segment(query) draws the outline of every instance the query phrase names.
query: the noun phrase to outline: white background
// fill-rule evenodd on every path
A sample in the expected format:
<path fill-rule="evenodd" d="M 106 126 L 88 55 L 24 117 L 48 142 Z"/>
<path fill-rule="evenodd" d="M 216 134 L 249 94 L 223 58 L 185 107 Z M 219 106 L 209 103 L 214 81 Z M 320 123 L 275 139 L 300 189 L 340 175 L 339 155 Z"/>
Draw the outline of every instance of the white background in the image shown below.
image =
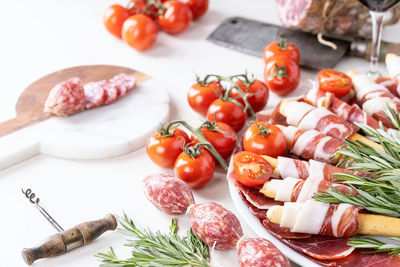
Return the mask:
<path fill-rule="evenodd" d="M 247 69 L 261 79 L 263 64 L 261 59 L 219 47 L 205 40 L 209 33 L 226 17 L 238 15 L 268 22 L 278 23 L 274 0 L 235 1 L 231 0 L 211 0 L 210 9 L 204 17 L 194 23 L 183 33 L 177 36 L 160 33 L 156 44 L 147 52 L 137 52 L 121 41 L 108 34 L 102 25 L 102 14 L 105 8 L 114 2 L 107 0 L 85 1 L 71 0 L 1 1 L 0 12 L 0 122 L 14 116 L 14 105 L 20 93 L 31 83 L 42 76 L 60 69 L 79 65 L 98 64 L 110 64 L 126 66 L 147 73 L 162 84 L 171 98 L 171 119 L 180 118 L 194 120 L 201 117 L 190 109 L 186 101 L 186 91 L 194 80 L 194 72 L 199 74 L 216 73 L 229 75 L 243 72 Z M 140 181 L 146 175 L 162 171 L 171 172 L 158 167 L 151 162 L 142 148 L 130 154 L 106 160 L 88 161 L 74 161 L 40 155 L 0 172 L 0 208 L 1 212 L 0 233 L 0 266 L 25 266 L 19 252 L 22 248 L 32 246 L 55 232 L 52 227 L 27 200 L 19 189 L 31 187 L 40 198 L 42 204 L 65 229 L 82 222 L 100 218 L 108 213 L 121 214 L 123 210 L 139 224 L 157 230 L 167 231 L 171 218 L 155 209 L 143 196 Z M 98 266 L 92 255 L 113 246 L 120 257 L 128 257 L 130 251 L 123 246 L 124 236 L 116 232 L 108 232 L 92 244 L 56 258 L 38 261 L 35 266 Z M 223 174 L 216 174 L 212 181 L 202 189 L 195 191 L 196 202 L 215 201 L 236 213 L 228 191 L 227 182 Z M 223 266 L 237 266 L 236 252 L 217 252 L 217 258 Z M 366 61 L 359 59 L 344 59 L 337 68 L 343 70 L 351 68 L 366 67 Z M 385 39 L 399 41 L 399 27 L 387 28 Z M 189 226 L 187 217 L 182 216 L 178 219 L 183 233 Z M 246 235 L 255 236 L 240 217 Z M 303 78 L 315 78 L 315 73 L 302 71 Z M 291 95 L 299 95 L 307 89 L 304 81 L 302 87 Z M 268 106 L 272 108 L 278 97 L 271 96 Z"/>

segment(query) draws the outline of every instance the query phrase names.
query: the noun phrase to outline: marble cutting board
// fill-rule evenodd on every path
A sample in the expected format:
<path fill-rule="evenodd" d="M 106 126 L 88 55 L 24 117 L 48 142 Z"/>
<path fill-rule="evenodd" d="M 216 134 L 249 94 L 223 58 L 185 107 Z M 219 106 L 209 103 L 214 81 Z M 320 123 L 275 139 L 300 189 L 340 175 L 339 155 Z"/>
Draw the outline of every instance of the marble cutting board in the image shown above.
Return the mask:
<path fill-rule="evenodd" d="M 133 70 L 121 67 L 101 65 L 95 65 L 71 68 L 53 73 L 40 79 L 26 89 L 16 105 L 17 117 L 9 121 L 0 123 L 0 131 L 7 134 L 0 138 L 0 170 L 32 157 L 41 153 L 58 157 L 72 159 L 100 159 L 118 156 L 135 150 L 145 145 L 147 139 L 157 128 L 160 123 L 168 119 L 169 111 L 169 98 L 167 93 L 149 76 Z M 80 77 L 84 83 L 95 80 L 107 79 L 122 71 L 138 77 L 138 85 L 123 98 L 109 105 L 85 111 L 69 117 L 52 117 L 41 113 L 43 105 L 49 91 L 57 82 L 62 81 L 74 76 Z M 35 100 L 22 100 L 25 95 L 33 95 Z M 35 90 L 29 94 L 25 92 Z M 41 85 L 35 87 L 35 83 Z M 20 109 L 32 109 L 28 111 Z M 9 124 L 15 124 L 12 128 Z"/>

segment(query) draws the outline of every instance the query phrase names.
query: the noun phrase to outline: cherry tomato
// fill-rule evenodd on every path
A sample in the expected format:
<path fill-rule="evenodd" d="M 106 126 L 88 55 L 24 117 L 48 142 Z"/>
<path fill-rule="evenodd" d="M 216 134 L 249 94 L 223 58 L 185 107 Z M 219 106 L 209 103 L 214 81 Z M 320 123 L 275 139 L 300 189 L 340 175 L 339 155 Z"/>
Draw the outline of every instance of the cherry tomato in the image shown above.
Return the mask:
<path fill-rule="evenodd" d="M 219 95 L 223 93 L 223 88 L 218 82 L 214 81 L 205 86 L 201 85 L 198 83 L 193 84 L 189 90 L 187 96 L 187 100 L 192 109 L 201 114 L 206 115 L 208 108 L 213 101 L 217 99 Z"/>
<path fill-rule="evenodd" d="M 233 158 L 233 162 L 235 174 L 238 181 L 244 185 L 250 187 L 257 187 L 263 185 L 266 181 L 270 180 L 273 170 L 270 164 L 263 158 L 259 155 L 252 152 L 242 151 L 235 154 Z"/>
<path fill-rule="evenodd" d="M 265 64 L 267 64 L 270 58 L 274 57 L 275 56 L 283 56 L 287 57 L 291 59 L 298 64 L 299 64 L 300 57 L 300 53 L 297 47 L 293 44 L 286 41 L 286 38 L 281 37 L 281 40 L 278 42 L 273 42 L 266 46 L 263 52 L 263 57 Z"/>
<path fill-rule="evenodd" d="M 160 167 L 169 168 L 173 167 L 176 159 L 183 150 L 181 148 L 190 142 L 187 134 L 182 130 L 177 128 L 173 130 L 173 136 L 161 136 L 159 132 L 153 135 L 148 139 L 146 147 L 146 151 L 151 160 Z"/>
<path fill-rule="evenodd" d="M 158 9 L 155 5 L 151 5 L 146 1 L 148 0 L 130 0 L 128 7 L 130 14 L 133 15 L 143 14 L 149 17 L 153 20 L 155 20 L 157 16 L 155 15 L 158 13 Z M 147 8 L 145 7 L 148 6 Z"/>
<path fill-rule="evenodd" d="M 268 101 L 269 96 L 269 92 L 267 87 L 265 83 L 259 80 L 254 80 L 248 88 L 242 81 L 239 80 L 235 82 L 243 92 L 255 94 L 254 96 L 251 96 L 247 98 L 248 101 L 250 105 L 254 111 L 255 112 L 261 111 L 266 105 Z M 240 98 L 240 95 L 236 89 L 233 89 L 230 94 L 230 97 L 237 97 L 239 102 L 244 106 L 245 105 L 243 100 L 244 99 Z"/>
<path fill-rule="evenodd" d="M 214 126 L 213 124 L 210 129 L 205 126 L 200 130 L 203 135 L 211 144 L 224 159 L 227 159 L 232 153 L 236 145 L 237 136 L 235 131 L 228 124 L 221 122 L 216 122 Z"/>
<path fill-rule="evenodd" d="M 200 17 L 205 14 L 208 8 L 209 4 L 209 0 L 180 0 L 180 2 L 182 2 L 186 4 L 190 9 L 192 13 L 193 17 L 194 20 Z"/>
<path fill-rule="evenodd" d="M 116 5 L 112 5 L 105 10 L 103 16 L 103 22 L 108 32 L 119 38 L 121 38 L 122 32 L 122 27 L 124 22 L 130 15 L 129 10 L 124 7 L 120 5 L 114 4 Z"/>
<path fill-rule="evenodd" d="M 158 23 L 161 29 L 171 34 L 176 34 L 181 32 L 185 30 L 189 25 L 192 19 L 192 14 L 188 6 L 181 2 L 177 1 L 168 1 L 163 4 L 164 9 L 165 7 L 165 12 L 157 18 Z"/>
<path fill-rule="evenodd" d="M 212 121 L 216 120 L 216 122 L 223 122 L 229 125 L 237 132 L 241 130 L 245 123 L 246 119 L 246 112 L 240 107 L 232 102 L 226 101 L 221 100 L 223 99 L 215 99 L 211 104 L 208 109 L 207 114 L 207 120 Z"/>
<path fill-rule="evenodd" d="M 275 93 L 281 96 L 285 95 L 291 92 L 296 89 L 299 83 L 300 79 L 300 69 L 298 64 L 292 60 L 286 57 L 282 56 L 276 56 L 269 59 L 268 63 L 265 65 L 264 76 L 265 82 L 270 90 Z"/>
<path fill-rule="evenodd" d="M 347 75 L 344 73 L 334 70 L 330 69 L 326 69 L 318 72 L 319 87 L 324 91 L 330 92 L 334 94 L 336 97 L 340 98 L 346 95 L 352 88 L 353 87 L 351 78 Z"/>
<path fill-rule="evenodd" d="M 183 152 L 179 155 L 175 162 L 174 169 L 175 175 L 180 179 L 187 183 L 190 187 L 194 189 L 199 188 L 203 186 L 210 181 L 214 174 L 215 167 L 215 163 L 213 157 L 208 151 L 204 149 L 200 149 L 201 153 L 199 156 L 194 157 Z"/>
<path fill-rule="evenodd" d="M 286 146 L 286 139 L 284 134 L 279 128 L 269 123 L 267 127 L 265 122 L 259 122 L 258 124 L 254 123 L 249 126 L 245 132 L 243 136 L 243 146 L 244 150 L 256 153 L 273 157 L 281 156 L 285 152 Z"/>
<path fill-rule="evenodd" d="M 148 17 L 144 15 L 133 15 L 128 18 L 123 24 L 122 33 L 123 38 L 128 45 L 140 51 L 146 50 L 152 46 L 156 42 L 158 32 L 156 23 Z"/>

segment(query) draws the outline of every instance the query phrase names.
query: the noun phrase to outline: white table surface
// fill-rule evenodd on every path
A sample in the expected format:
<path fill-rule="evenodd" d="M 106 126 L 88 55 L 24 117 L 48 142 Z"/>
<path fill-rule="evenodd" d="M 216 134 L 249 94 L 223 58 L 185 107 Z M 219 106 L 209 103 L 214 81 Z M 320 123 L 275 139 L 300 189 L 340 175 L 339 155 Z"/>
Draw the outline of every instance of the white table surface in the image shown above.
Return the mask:
<path fill-rule="evenodd" d="M 253 0 L 249 1 L 225 0 L 211 0 L 210 9 L 204 17 L 194 23 L 182 34 L 174 37 L 160 32 L 156 44 L 147 52 L 137 52 L 121 41 L 108 34 L 102 24 L 102 11 L 115 1 L 105 0 L 87 1 L 69 0 L 3 1 L 0 10 L 0 31 L 2 36 L 0 44 L 0 122 L 13 117 L 15 102 L 24 88 L 42 76 L 60 69 L 78 65 L 97 64 L 110 64 L 126 66 L 149 74 L 161 83 L 171 98 L 171 119 L 182 118 L 192 120 L 202 118 L 190 109 L 186 101 L 186 91 L 194 80 L 194 72 L 199 74 L 216 73 L 229 75 L 243 72 L 247 69 L 261 79 L 264 64 L 261 59 L 222 48 L 206 41 L 206 37 L 224 18 L 237 15 L 278 24 L 274 0 Z M 30 186 L 41 199 L 41 203 L 65 229 L 82 222 L 100 218 L 108 213 L 121 214 L 123 210 L 139 224 L 157 230 L 167 231 L 171 218 L 155 209 L 143 196 L 140 180 L 147 175 L 159 172 L 173 172 L 161 168 L 150 162 L 143 148 L 129 154 L 108 160 L 78 161 L 68 160 L 40 155 L 0 172 L 0 204 L 2 216 L 0 224 L 0 266 L 24 266 L 20 252 L 22 248 L 32 246 L 55 232 L 53 228 L 28 201 L 19 190 Z M 108 232 L 91 244 L 56 258 L 38 261 L 35 266 L 98 266 L 99 262 L 92 255 L 113 246 L 120 257 L 129 257 L 129 249 L 123 247 L 124 236 L 116 232 Z M 196 202 L 215 201 L 236 213 L 230 197 L 224 174 L 218 173 L 204 189 L 195 190 Z M 217 260 L 224 266 L 237 266 L 236 251 L 216 253 Z M 337 68 L 343 70 L 364 65 L 366 61 L 359 59 L 344 59 Z M 386 29 L 385 38 L 394 41 L 400 41 L 397 26 Z M 189 227 L 188 217 L 179 216 L 179 225 L 184 233 Z M 239 217 L 246 236 L 255 235 Z M 315 78 L 315 73 L 302 70 L 303 80 L 308 77 Z M 307 82 L 303 82 L 303 86 L 291 95 L 298 95 L 305 91 Z M 279 98 L 272 95 L 268 107 L 273 107 Z"/>

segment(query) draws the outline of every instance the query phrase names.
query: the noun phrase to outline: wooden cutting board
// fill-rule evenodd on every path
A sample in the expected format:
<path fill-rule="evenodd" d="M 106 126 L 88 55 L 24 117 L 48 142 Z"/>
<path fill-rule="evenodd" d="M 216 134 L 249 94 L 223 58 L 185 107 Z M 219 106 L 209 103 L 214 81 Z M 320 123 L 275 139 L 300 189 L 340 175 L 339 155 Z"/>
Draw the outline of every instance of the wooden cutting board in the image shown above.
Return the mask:
<path fill-rule="evenodd" d="M 71 159 L 95 159 L 106 158 L 121 155 L 134 150 L 144 145 L 146 140 L 157 128 L 159 124 L 167 119 L 169 114 L 169 99 L 167 94 L 149 75 L 124 67 L 104 65 L 90 65 L 64 69 L 50 74 L 36 81 L 27 87 L 20 96 L 16 105 L 16 117 L 7 121 L 0 123 L 0 169 L 2 169 L 36 155 L 40 153 Z M 137 86 L 123 98 L 109 105 L 87 110 L 69 117 L 56 117 L 49 113 L 43 112 L 44 104 L 51 89 L 58 83 L 73 77 L 79 77 L 83 83 L 100 80 L 108 79 L 122 72 L 133 75 L 138 78 Z"/>

